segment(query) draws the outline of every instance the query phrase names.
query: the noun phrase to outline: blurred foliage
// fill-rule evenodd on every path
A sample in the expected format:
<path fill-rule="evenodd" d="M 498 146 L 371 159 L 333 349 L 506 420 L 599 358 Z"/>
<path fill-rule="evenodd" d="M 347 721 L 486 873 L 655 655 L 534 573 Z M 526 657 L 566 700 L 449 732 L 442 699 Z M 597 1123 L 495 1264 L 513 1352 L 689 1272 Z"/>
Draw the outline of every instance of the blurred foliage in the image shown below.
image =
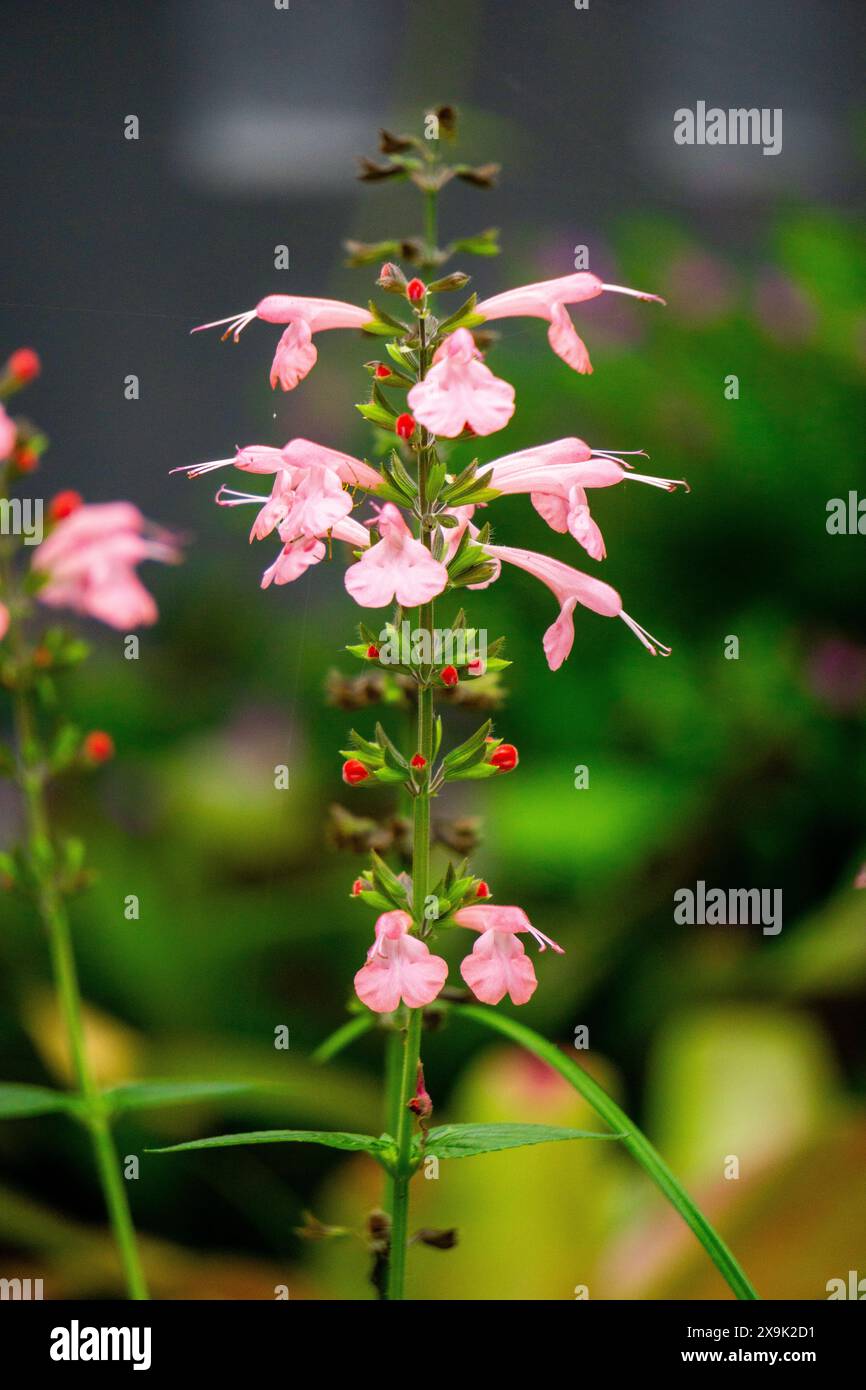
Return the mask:
<path fill-rule="evenodd" d="M 573 311 L 597 370 L 582 380 L 548 351 L 542 323 L 505 324 L 494 366 L 517 387 L 518 408 L 507 449 L 577 433 L 595 446 L 650 449 L 649 471 L 690 480 L 689 496 L 624 485 L 591 498 L 609 548 L 603 574 L 622 591 L 625 608 L 675 648 L 670 661 L 651 660 L 620 626 L 580 612 L 574 654 L 556 676 L 546 670 L 540 636 L 556 614 L 550 595 L 521 573 L 471 597 L 471 620 L 508 637 L 510 692 L 495 729 L 521 748 L 520 769 L 494 786 L 449 788 L 441 815 L 482 815 L 487 838 L 475 861 L 501 902 L 518 902 L 568 953 L 543 959 L 527 1020 L 566 1047 L 588 1025 L 592 1068 L 609 1081 L 721 1228 L 765 1297 L 824 1298 L 826 1280 L 862 1266 L 864 1242 L 866 903 L 852 885 L 866 850 L 866 640 L 862 612 L 862 537 L 826 534 L 826 503 L 861 482 L 861 394 L 866 366 L 866 253 L 861 235 L 836 214 L 801 209 L 785 216 L 750 263 L 731 263 L 660 218 L 628 222 L 612 241 L 605 278 L 665 293 L 668 309 L 603 298 Z M 183 1110 L 123 1117 L 120 1151 L 258 1124 L 317 1124 L 378 1132 L 381 1035 L 374 1031 L 323 1070 L 306 1059 L 341 1020 L 373 923 L 348 893 L 359 860 L 323 847 L 329 803 L 345 799 L 335 752 L 351 716 L 323 704 L 324 681 L 357 616 L 342 590 L 340 561 L 283 590 L 258 591 L 264 549 L 251 557 L 235 517 L 217 514 L 202 490 L 199 539 L 182 570 L 151 576 L 164 616 L 131 663 L 111 635 L 94 634 L 98 654 L 68 689 L 78 724 L 112 730 L 118 761 L 56 804 L 58 817 L 86 833 L 99 882 L 72 910 L 102 1075 L 256 1079 L 276 1085 Z M 722 1297 L 724 1288 L 694 1240 L 616 1145 L 584 1142 L 442 1164 L 439 1181 L 419 1181 L 414 1224 L 460 1228 L 456 1250 L 412 1248 L 411 1291 L 432 1298 L 570 1298 L 584 1284 L 592 1297 Z M 158 1292 L 177 1297 L 270 1297 L 279 1281 L 296 1297 L 369 1298 L 368 1256 L 360 1240 L 304 1242 L 293 1234 L 304 1213 L 358 1229 L 380 1197 L 374 1165 L 332 1152 L 272 1149 L 144 1158 L 133 1200 Z M 117 1287 L 80 1136 L 69 1123 L 55 1117 L 0 1126 L 0 1273 L 46 1274 L 46 1294 L 97 1294 Z M 425 1049 L 437 1120 L 521 1120 L 593 1127 L 584 1105 L 558 1078 L 452 1020 Z M 40 1084 L 63 1073 L 43 942 L 29 914 L 4 901 L 0 1033 L 3 1079 Z M 365 444 L 350 407 L 361 378 L 358 343 L 343 340 L 304 385 L 305 432 L 361 453 Z M 709 886 L 783 888 L 784 930 L 675 925 L 672 893 L 703 878 Z M 588 569 L 594 565 L 515 497 L 495 504 L 497 539 L 548 551 Z M 495 283 L 517 283 L 571 271 L 569 237 L 547 229 L 544 246 L 506 247 Z M 249 381 L 249 437 L 288 436 L 257 376 Z M 384 790 L 350 800 L 359 815 L 392 810 Z M 16 809 L 2 792 L 0 827 L 11 838 Z M 453 711 L 452 737 L 469 732 L 473 714 Z M 274 766 L 290 767 L 290 791 L 274 790 Z M 123 917 L 127 894 L 140 896 L 140 921 Z M 290 1027 L 290 1051 L 272 1047 L 278 1025 Z M 589 767 L 589 789 L 574 789 L 575 766 Z M 739 637 L 739 660 L 724 659 L 727 636 Z M 739 1179 L 724 1178 L 727 1155 L 739 1158 Z M 739 399 L 724 396 L 728 375 L 739 377 Z M 358 293 L 345 272 L 337 292 Z"/>

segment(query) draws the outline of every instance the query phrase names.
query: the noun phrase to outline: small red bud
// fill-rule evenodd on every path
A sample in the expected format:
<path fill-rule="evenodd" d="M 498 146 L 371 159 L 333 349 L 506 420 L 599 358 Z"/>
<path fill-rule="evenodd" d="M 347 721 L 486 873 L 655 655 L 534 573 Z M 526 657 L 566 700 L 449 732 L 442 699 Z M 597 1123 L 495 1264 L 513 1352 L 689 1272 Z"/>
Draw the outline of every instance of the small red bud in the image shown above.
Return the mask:
<path fill-rule="evenodd" d="M 427 759 L 419 753 L 417 753 L 410 759 L 410 766 L 417 769 L 423 769 L 427 764 Z"/>
<path fill-rule="evenodd" d="M 367 649 L 366 654 L 366 658 L 372 660 L 378 660 L 380 655 L 379 649 L 374 645 L 371 644 Z"/>
<path fill-rule="evenodd" d="M 357 896 L 370 886 L 360 877 L 355 879 L 352 885 L 351 892 L 352 896 Z"/>
<path fill-rule="evenodd" d="M 486 881 L 482 880 L 478 882 L 476 889 L 476 897 L 483 899 L 491 897 L 489 887 Z"/>
<path fill-rule="evenodd" d="M 96 730 L 89 733 L 85 738 L 83 747 L 85 755 L 91 762 L 98 764 L 106 762 L 114 756 L 115 748 L 114 742 L 110 735 L 104 731 Z"/>
<path fill-rule="evenodd" d="M 504 772 L 512 771 L 518 764 L 519 758 L 517 749 L 512 744 L 502 743 L 490 757 L 489 762 Z"/>
<path fill-rule="evenodd" d="M 459 678 L 457 670 L 454 666 L 447 666 L 440 672 L 440 677 L 444 685 L 448 687 L 453 687 L 457 685 Z"/>
<path fill-rule="evenodd" d="M 382 363 L 378 363 L 375 368 L 374 372 L 374 376 L 380 379 L 385 379 L 391 376 L 391 371 L 387 364 Z"/>
<path fill-rule="evenodd" d="M 403 413 L 397 417 L 395 424 L 395 432 L 402 439 L 407 440 L 411 438 L 415 429 L 415 421 L 412 415 L 408 413 Z"/>
<path fill-rule="evenodd" d="M 56 495 L 49 504 L 49 516 L 52 521 L 58 522 L 66 518 L 83 505 L 83 500 L 79 493 L 73 490 L 66 490 Z"/>
<path fill-rule="evenodd" d="M 368 779 L 370 775 L 368 768 L 357 759 L 350 759 L 343 764 L 342 773 L 342 777 L 344 782 L 349 785 L 356 785 Z"/>
<path fill-rule="evenodd" d="M 426 286 L 423 281 L 418 278 L 413 278 L 408 283 L 406 287 L 406 292 L 408 299 L 412 302 L 418 302 L 422 300 L 427 293 Z"/>
<path fill-rule="evenodd" d="M 39 462 L 39 455 L 37 451 L 29 446 L 23 445 L 15 449 L 12 458 L 13 465 L 19 473 L 26 474 L 35 470 Z"/>
<path fill-rule="evenodd" d="M 21 348 L 12 353 L 8 361 L 7 368 L 9 372 L 19 383 L 26 384 L 36 378 L 41 373 L 41 362 L 37 353 L 32 348 Z"/>

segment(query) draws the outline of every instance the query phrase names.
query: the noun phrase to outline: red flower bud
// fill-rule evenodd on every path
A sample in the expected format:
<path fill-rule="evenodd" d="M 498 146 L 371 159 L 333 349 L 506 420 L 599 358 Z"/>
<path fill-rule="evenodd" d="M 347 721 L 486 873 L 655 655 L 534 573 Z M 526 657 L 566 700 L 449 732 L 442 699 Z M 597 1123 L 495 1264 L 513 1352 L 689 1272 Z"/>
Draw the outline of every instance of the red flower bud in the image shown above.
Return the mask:
<path fill-rule="evenodd" d="M 21 348 L 12 353 L 8 361 L 7 368 L 9 372 L 19 383 L 24 384 L 28 383 L 37 377 L 41 371 L 41 362 L 37 353 L 32 348 Z"/>
<path fill-rule="evenodd" d="M 427 759 L 419 753 L 417 753 L 410 759 L 410 766 L 417 769 L 423 769 L 427 764 Z"/>
<path fill-rule="evenodd" d="M 502 743 L 490 757 L 489 762 L 504 772 L 508 772 L 516 767 L 519 761 L 518 750 L 512 744 Z"/>
<path fill-rule="evenodd" d="M 378 363 L 374 370 L 374 376 L 380 379 L 384 379 L 390 377 L 391 371 L 387 364 L 382 363 Z"/>
<path fill-rule="evenodd" d="M 354 880 L 351 890 L 352 896 L 358 896 L 370 886 L 360 877 Z"/>
<path fill-rule="evenodd" d="M 448 687 L 452 687 L 457 685 L 459 678 L 457 670 L 454 666 L 448 665 L 440 672 L 440 677 L 444 685 Z"/>
<path fill-rule="evenodd" d="M 344 782 L 349 785 L 356 785 L 368 779 L 370 775 L 368 768 L 357 759 L 350 759 L 343 764 L 342 773 L 342 777 Z"/>
<path fill-rule="evenodd" d="M 423 281 L 418 278 L 413 278 L 408 283 L 406 287 L 406 293 L 409 300 L 413 302 L 418 302 L 422 300 L 426 294 L 426 286 Z"/>
<path fill-rule="evenodd" d="M 104 763 L 114 757 L 115 747 L 114 742 L 110 735 L 103 731 L 97 730 L 89 733 L 84 740 L 83 750 L 88 760 L 96 764 Z"/>
<path fill-rule="evenodd" d="M 408 413 L 403 413 L 397 417 L 395 424 L 395 432 L 402 439 L 407 440 L 411 438 L 415 429 L 415 421 L 412 415 Z"/>
<path fill-rule="evenodd" d="M 367 649 L 366 654 L 366 658 L 372 660 L 378 660 L 380 655 L 379 649 L 374 645 L 371 644 Z"/>
<path fill-rule="evenodd" d="M 490 897 L 490 890 L 487 882 L 482 880 L 477 883 L 475 897 L 482 899 Z"/>
<path fill-rule="evenodd" d="M 66 490 L 56 495 L 49 504 L 49 516 L 52 521 L 58 522 L 66 518 L 83 505 L 83 500 L 79 493 L 73 490 Z"/>
<path fill-rule="evenodd" d="M 29 446 L 23 445 L 16 448 L 12 457 L 12 461 L 15 468 L 19 473 L 26 474 L 35 470 L 39 462 L 39 455 L 37 451 Z"/>

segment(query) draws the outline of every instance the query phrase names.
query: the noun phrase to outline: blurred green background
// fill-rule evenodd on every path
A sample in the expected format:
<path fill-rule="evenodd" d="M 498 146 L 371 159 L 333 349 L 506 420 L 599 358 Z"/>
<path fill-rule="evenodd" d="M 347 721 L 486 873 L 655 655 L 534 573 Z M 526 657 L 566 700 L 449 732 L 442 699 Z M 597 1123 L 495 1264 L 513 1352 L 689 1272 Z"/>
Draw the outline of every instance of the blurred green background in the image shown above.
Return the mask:
<path fill-rule="evenodd" d="M 828 1279 L 866 1272 L 865 899 L 853 885 L 866 851 L 866 643 L 862 599 L 862 537 L 826 534 L 826 504 L 862 483 L 862 396 L 866 359 L 866 245 L 849 211 L 819 197 L 780 197 L 749 238 L 725 247 L 704 218 L 631 200 L 624 182 L 620 205 L 594 218 L 590 265 L 609 280 L 663 293 L 669 308 L 603 299 L 573 311 L 596 371 L 580 379 L 549 352 L 540 322 L 508 322 L 489 363 L 516 387 L 518 410 L 508 435 L 482 441 L 481 459 L 574 433 L 601 447 L 649 450 L 646 471 L 689 480 L 690 495 L 625 486 L 590 497 L 609 549 L 602 567 L 546 528 L 523 497 L 495 504 L 497 540 L 547 551 L 611 581 L 635 617 L 674 648 L 670 660 L 652 660 L 620 625 L 579 612 L 574 652 L 559 674 L 547 671 L 540 637 L 557 612 L 548 591 L 516 571 L 470 601 L 473 622 L 508 638 L 507 694 L 495 730 L 521 749 L 520 769 L 491 785 L 452 787 L 437 808 L 442 817 L 480 816 L 483 840 L 472 867 L 567 950 L 536 962 L 541 986 L 520 1017 L 567 1049 L 586 1024 L 591 1050 L 578 1055 L 642 1124 L 732 1246 L 764 1298 L 824 1299 Z M 257 590 L 273 546 L 246 547 L 247 517 L 213 509 L 211 483 L 163 480 L 169 466 L 303 433 L 362 455 L 370 440 L 350 404 L 361 397 L 370 345 L 351 335 L 325 334 L 316 371 L 287 402 L 267 390 L 272 329 L 253 324 L 240 350 L 182 338 L 186 323 L 158 324 L 197 453 L 149 425 L 141 442 L 151 463 L 123 489 L 163 523 L 189 518 L 189 558 L 180 570 L 144 572 L 163 615 L 130 663 L 117 637 L 94 631 L 95 656 L 66 688 L 78 723 L 111 731 L 119 756 L 93 779 L 57 790 L 57 821 L 86 835 L 98 883 L 72 907 L 76 941 L 101 1075 L 245 1079 L 277 1085 L 251 1097 L 122 1120 L 120 1151 L 243 1127 L 304 1125 L 380 1132 L 382 1041 L 375 1033 L 322 1069 L 309 1053 L 343 1018 L 373 919 L 347 892 L 364 859 L 328 844 L 329 806 L 385 817 L 394 809 L 386 791 L 353 793 L 341 785 L 337 752 L 351 722 L 369 734 L 379 709 L 350 714 L 325 702 L 327 672 L 358 673 L 339 653 L 360 614 L 342 590 L 342 554 L 285 590 Z M 617 1145 L 585 1142 L 442 1163 L 439 1181 L 417 1180 L 413 1224 L 459 1228 L 456 1250 L 412 1249 L 409 1292 L 417 1298 L 571 1299 L 585 1285 L 591 1298 L 723 1298 L 728 1290 L 688 1231 Z M 276 1147 L 144 1158 L 131 1198 L 156 1296 L 270 1298 L 279 1283 L 295 1298 L 370 1298 L 369 1256 L 357 1238 L 314 1244 L 295 1235 L 304 1214 L 358 1229 L 380 1198 L 378 1169 L 362 1156 Z M 102 1296 L 119 1288 L 83 1136 L 59 1118 L 0 1125 L 0 1275 L 44 1276 L 47 1296 Z M 453 1019 L 424 1045 L 436 1121 L 517 1119 L 594 1126 L 575 1093 L 531 1059 Z M 59 1081 L 65 1069 L 41 932 L 26 909 L 4 900 L 0 986 L 0 1073 L 5 1081 Z M 484 292 L 570 271 L 583 222 L 532 206 L 503 221 L 504 256 L 477 272 Z M 329 272 L 292 289 L 361 300 L 370 292 L 365 272 L 339 269 L 338 237 L 415 229 L 411 193 L 376 189 L 315 237 Z M 710 886 L 783 889 L 784 930 L 675 925 L 672 894 L 701 878 Z M 509 121 L 469 103 L 470 155 L 504 159 L 516 184 L 532 155 Z M 46 495 L 84 481 L 88 448 L 56 418 L 40 484 Z M 213 370 L 238 436 L 217 435 L 201 405 Z M 469 232 L 492 218 L 462 190 L 445 232 Z M 244 293 L 223 275 L 202 318 L 244 307 Z M 47 334 L 46 373 L 32 408 L 37 419 L 61 373 Z M 478 717 L 455 708 L 446 737 L 466 736 Z M 0 827 L 12 839 L 17 811 L 3 788 Z M 274 766 L 290 767 L 290 791 L 274 790 Z M 139 895 L 141 920 L 124 920 L 124 898 Z M 274 1027 L 290 1028 L 290 1051 L 274 1050 Z M 576 766 L 589 767 L 589 789 L 574 789 Z M 739 377 L 739 399 L 724 398 L 728 375 Z M 729 1155 L 739 1158 L 739 1179 L 724 1178 Z M 739 659 L 723 655 L 730 635 L 739 638 Z M 112 496 L 111 469 L 96 489 Z"/>

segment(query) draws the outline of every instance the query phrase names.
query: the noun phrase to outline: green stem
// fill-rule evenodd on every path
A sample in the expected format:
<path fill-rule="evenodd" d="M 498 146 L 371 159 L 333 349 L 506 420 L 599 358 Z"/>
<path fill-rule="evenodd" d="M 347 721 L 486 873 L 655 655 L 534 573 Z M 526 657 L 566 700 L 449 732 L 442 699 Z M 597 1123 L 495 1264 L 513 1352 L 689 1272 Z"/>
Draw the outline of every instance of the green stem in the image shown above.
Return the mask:
<path fill-rule="evenodd" d="M 464 1017 L 499 1032 L 549 1064 L 567 1080 L 614 1130 L 623 1134 L 622 1143 L 652 1179 L 690 1227 L 738 1299 L 755 1301 L 759 1296 L 733 1254 L 682 1186 L 653 1145 L 595 1080 L 575 1061 L 554 1045 L 521 1023 L 492 1009 L 466 1004 L 457 1010 L 455 1017 Z"/>
<path fill-rule="evenodd" d="M 83 1107 L 83 1117 L 91 1135 L 98 1174 L 130 1299 L 143 1300 L 149 1298 L 125 1187 L 105 1107 L 88 1059 L 82 1016 L 82 1002 L 68 918 L 54 879 L 54 869 L 46 860 L 52 849 L 41 769 L 37 762 L 36 732 L 27 693 L 19 688 L 15 697 L 15 721 L 20 760 L 19 782 L 24 796 L 27 818 L 30 866 L 37 883 L 37 905 L 48 936 L 54 977 L 67 1034 L 73 1070 Z"/>

